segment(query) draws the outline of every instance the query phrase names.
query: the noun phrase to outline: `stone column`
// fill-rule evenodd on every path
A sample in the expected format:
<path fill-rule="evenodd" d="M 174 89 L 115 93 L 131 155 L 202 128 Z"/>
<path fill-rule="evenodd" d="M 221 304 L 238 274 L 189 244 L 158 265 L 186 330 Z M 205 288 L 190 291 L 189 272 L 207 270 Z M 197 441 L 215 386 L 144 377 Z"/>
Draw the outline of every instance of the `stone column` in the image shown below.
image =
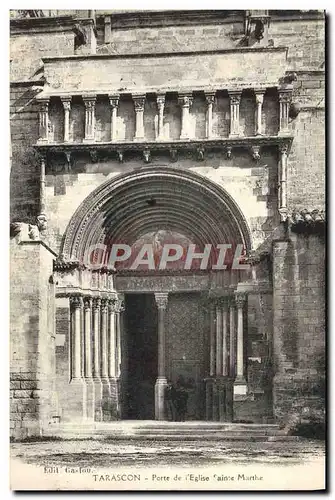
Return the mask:
<path fill-rule="evenodd" d="M 83 96 L 85 107 L 85 131 L 84 142 L 95 142 L 95 112 L 96 96 Z"/>
<path fill-rule="evenodd" d="M 240 135 L 239 114 L 239 110 L 241 98 L 241 92 L 239 91 L 231 91 L 233 92 L 229 92 L 230 104 L 230 137 L 238 136 Z"/>
<path fill-rule="evenodd" d="M 155 298 L 158 309 L 158 376 L 155 387 L 155 420 L 165 420 L 165 389 L 167 384 L 166 373 L 166 363 L 165 356 L 166 358 L 165 331 L 165 317 L 168 300 L 168 293 L 160 292 L 162 293 L 155 293 Z"/>
<path fill-rule="evenodd" d="M 134 105 L 135 109 L 135 136 L 134 140 L 136 140 L 140 141 L 144 140 L 144 113 L 145 97 L 146 96 L 143 95 L 139 96 L 133 96 Z"/>
<path fill-rule="evenodd" d="M 85 381 L 87 388 L 87 418 L 94 421 L 94 386 L 92 374 L 92 361 L 91 338 L 91 329 L 92 305 L 92 301 L 91 297 L 85 297 L 84 300 L 84 373 Z"/>
<path fill-rule="evenodd" d="M 119 96 L 117 95 L 109 95 L 109 101 L 111 109 L 111 133 L 110 140 L 113 142 L 117 140 L 117 111 L 119 103 Z"/>
<path fill-rule="evenodd" d="M 229 337 L 230 342 L 229 349 L 230 353 L 229 360 L 229 373 L 230 377 L 235 378 L 236 350 L 236 341 L 235 318 L 235 304 L 232 298 L 229 305 L 229 321 L 230 339 Z"/>
<path fill-rule="evenodd" d="M 256 90 L 255 91 L 256 102 L 255 121 L 255 135 L 262 135 L 262 108 L 264 97 L 264 91 Z"/>
<path fill-rule="evenodd" d="M 122 352 L 121 345 L 122 347 L 122 340 L 121 336 L 122 332 L 121 325 L 122 324 L 121 319 L 121 315 L 124 310 L 124 303 L 123 296 L 119 294 L 119 296 L 115 303 L 116 336 L 117 350 L 117 354 L 116 358 L 117 362 L 116 367 L 116 376 L 119 377 L 121 376 Z"/>
<path fill-rule="evenodd" d="M 101 299 L 101 316 L 100 314 L 101 321 L 100 327 L 101 343 L 101 377 L 103 393 L 103 399 L 109 398 L 110 394 L 110 388 L 108 374 L 108 354 L 107 333 L 107 329 L 108 299 Z"/>
<path fill-rule="evenodd" d="M 165 94 L 161 94 L 157 95 L 158 118 L 158 135 L 157 139 L 160 140 L 164 140 L 164 114 L 165 98 Z"/>
<path fill-rule="evenodd" d="M 63 103 L 64 113 L 64 142 L 69 142 L 69 138 L 70 120 L 71 99 L 71 96 L 66 96 L 68 97 L 61 97 L 62 105 Z"/>
<path fill-rule="evenodd" d="M 39 137 L 38 142 L 41 143 L 48 143 L 49 141 L 49 98 L 47 98 L 39 100 L 40 109 L 39 110 Z"/>
<path fill-rule="evenodd" d="M 71 355 L 71 380 L 81 379 L 82 374 L 81 373 L 81 322 L 82 302 L 82 298 L 79 296 L 70 296 L 71 314 L 71 323 L 72 329 L 71 340 L 72 344 Z"/>
<path fill-rule="evenodd" d="M 228 375 L 228 319 L 227 302 L 225 301 L 222 306 L 222 375 L 225 377 L 229 376 Z"/>
<path fill-rule="evenodd" d="M 116 362 L 117 352 L 116 331 L 115 304 L 115 300 L 109 300 L 109 311 L 108 334 L 108 374 L 110 381 L 114 381 L 116 377 Z"/>
<path fill-rule="evenodd" d="M 222 318 L 221 301 L 219 300 L 217 305 L 216 308 L 216 376 L 219 377 L 222 375 Z"/>
<path fill-rule="evenodd" d="M 100 421 L 102 420 L 102 384 L 100 374 L 101 361 L 100 352 L 100 313 L 101 299 L 97 297 L 93 299 L 93 335 L 94 355 L 93 372 L 95 395 L 95 420 Z"/>
<path fill-rule="evenodd" d="M 81 356 L 82 348 L 82 334 L 81 330 L 82 324 L 82 309 L 83 305 L 82 296 L 74 295 L 70 297 L 70 309 L 71 319 L 70 323 L 71 327 L 71 376 L 68 393 L 68 402 L 67 413 L 74 421 L 78 419 L 80 421 L 87 416 L 86 407 L 86 390 L 82 375 L 82 360 Z"/>
<path fill-rule="evenodd" d="M 193 101 L 193 99 L 192 95 L 179 95 L 179 96 L 178 100 L 181 107 L 181 130 L 180 139 L 189 139 L 189 114 L 190 106 L 191 108 Z"/>
<path fill-rule="evenodd" d="M 214 126 L 212 125 L 213 119 L 213 105 L 215 98 L 215 93 L 205 93 L 206 101 L 207 105 L 206 124 L 206 138 L 210 139 L 213 135 L 212 127 Z"/>
<path fill-rule="evenodd" d="M 216 339 L 215 320 L 215 316 L 216 312 L 215 307 L 214 305 L 211 305 L 210 310 L 210 377 L 215 377 L 216 373 Z"/>
<path fill-rule="evenodd" d="M 283 91 L 279 91 L 279 135 L 285 135 L 289 134 L 288 120 L 289 116 L 289 111 L 292 94 L 292 91 L 288 90 L 281 90 Z"/>
<path fill-rule="evenodd" d="M 282 222 L 286 221 L 287 217 L 287 173 L 288 151 L 288 147 L 285 143 L 279 147 L 280 152 L 279 171 L 279 180 L 278 201 L 279 211 Z"/>
<path fill-rule="evenodd" d="M 39 213 L 37 217 L 37 223 L 39 231 L 42 233 L 47 229 L 46 202 L 46 194 L 45 190 L 46 178 L 46 171 L 45 173 L 46 165 L 46 159 L 44 155 L 40 155 L 40 204 Z"/>
<path fill-rule="evenodd" d="M 243 310 L 246 299 L 245 294 L 241 293 L 236 293 L 235 298 L 237 309 L 237 354 L 236 375 L 234 383 L 234 396 L 245 396 L 247 392 L 247 388 L 244 373 L 244 331 Z"/>

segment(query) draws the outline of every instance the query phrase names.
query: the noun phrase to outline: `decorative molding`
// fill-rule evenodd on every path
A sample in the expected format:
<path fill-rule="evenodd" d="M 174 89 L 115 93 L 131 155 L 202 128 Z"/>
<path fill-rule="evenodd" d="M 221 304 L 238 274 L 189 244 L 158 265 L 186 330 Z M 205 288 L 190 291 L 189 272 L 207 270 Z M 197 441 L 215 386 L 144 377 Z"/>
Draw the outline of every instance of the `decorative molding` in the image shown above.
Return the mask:
<path fill-rule="evenodd" d="M 70 301 L 70 306 L 75 309 L 84 307 L 83 306 L 83 303 L 82 296 L 78 294 L 79 295 L 72 295 L 69 297 Z"/>
<path fill-rule="evenodd" d="M 302 210 L 295 210 L 289 213 L 287 218 L 289 223 L 292 230 L 296 232 L 300 232 L 317 230 L 323 230 L 325 225 L 326 221 L 325 211 L 318 209 L 310 210 L 304 209 Z"/>

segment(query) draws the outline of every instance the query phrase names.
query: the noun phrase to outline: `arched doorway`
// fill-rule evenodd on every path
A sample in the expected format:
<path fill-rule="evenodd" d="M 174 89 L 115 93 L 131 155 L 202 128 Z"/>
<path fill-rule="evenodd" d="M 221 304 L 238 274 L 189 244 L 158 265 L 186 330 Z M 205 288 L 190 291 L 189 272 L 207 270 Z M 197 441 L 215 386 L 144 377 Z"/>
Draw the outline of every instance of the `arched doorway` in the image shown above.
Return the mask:
<path fill-rule="evenodd" d="M 92 359 L 92 374 L 77 370 L 77 376 L 81 373 L 86 384 L 91 377 L 94 385 L 94 413 L 96 419 L 103 418 L 104 401 L 115 401 L 117 418 L 166 419 L 165 393 L 167 380 L 185 385 L 189 395 L 187 419 L 222 419 L 222 412 L 226 414 L 225 401 L 235 379 L 245 385 L 243 370 L 243 346 L 237 349 L 235 328 L 243 328 L 238 308 L 230 302 L 245 270 L 232 270 L 234 252 L 239 245 L 245 254 L 251 250 L 250 232 L 244 217 L 236 203 L 226 191 L 209 180 L 193 172 L 169 167 L 148 167 L 109 179 L 87 197 L 74 214 L 65 233 L 61 252 L 63 261 L 76 262 L 81 270 L 79 289 L 83 296 L 92 295 L 92 315 L 88 328 L 92 330 L 83 334 L 84 343 L 91 342 L 91 347 L 80 351 Z M 182 258 L 164 267 L 160 259 L 165 242 L 182 246 Z M 110 258 L 116 245 L 129 247 L 131 251 L 127 267 L 124 261 Z M 139 251 L 145 245 L 153 248 L 153 267 L 150 267 L 150 256 L 143 253 L 140 265 L 133 267 L 134 261 L 133 250 Z M 226 269 L 216 269 L 221 245 L 231 245 L 226 252 Z M 90 260 L 95 248 L 104 248 L 104 259 Z M 206 249 L 210 248 L 204 267 L 198 264 L 202 261 L 198 254 L 206 255 Z M 190 263 L 188 269 L 185 263 L 192 246 Z M 104 305 L 97 311 L 96 300 L 102 300 Z M 212 382 L 220 379 L 214 390 Z M 105 274 L 111 275 L 109 279 L 101 278 Z"/>

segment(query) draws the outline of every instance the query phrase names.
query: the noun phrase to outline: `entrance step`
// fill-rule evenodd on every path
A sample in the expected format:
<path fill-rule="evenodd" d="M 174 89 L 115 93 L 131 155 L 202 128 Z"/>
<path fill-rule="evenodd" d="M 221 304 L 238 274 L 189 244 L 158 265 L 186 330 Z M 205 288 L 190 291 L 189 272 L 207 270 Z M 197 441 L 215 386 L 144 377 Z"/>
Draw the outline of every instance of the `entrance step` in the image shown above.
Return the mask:
<path fill-rule="evenodd" d="M 43 430 L 43 437 L 67 439 L 117 440 L 160 441 L 267 441 L 298 440 L 298 436 L 285 436 L 276 424 L 247 424 L 208 422 L 182 422 L 178 423 L 174 422 L 126 421 L 119 422 L 99 422 L 75 425 L 70 423 L 60 424 L 51 424 L 48 428 Z"/>

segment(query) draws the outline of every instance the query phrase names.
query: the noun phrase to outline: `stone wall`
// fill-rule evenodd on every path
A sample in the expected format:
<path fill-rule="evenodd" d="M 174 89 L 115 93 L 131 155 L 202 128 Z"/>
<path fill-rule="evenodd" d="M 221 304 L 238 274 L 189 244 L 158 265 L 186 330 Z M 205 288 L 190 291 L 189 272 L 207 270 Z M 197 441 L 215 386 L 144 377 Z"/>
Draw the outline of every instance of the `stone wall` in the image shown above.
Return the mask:
<path fill-rule="evenodd" d="M 32 435 L 38 435 L 43 425 L 48 425 L 54 414 L 56 406 L 54 386 L 55 380 L 55 336 L 53 328 L 54 294 L 52 279 L 52 260 L 54 256 L 38 241 L 25 241 L 19 242 L 17 235 L 11 239 L 10 252 L 11 261 L 10 268 L 10 277 L 11 281 L 10 298 L 11 307 L 10 312 L 11 343 L 10 360 L 10 393 L 11 435 L 16 438 L 22 438 Z"/>

